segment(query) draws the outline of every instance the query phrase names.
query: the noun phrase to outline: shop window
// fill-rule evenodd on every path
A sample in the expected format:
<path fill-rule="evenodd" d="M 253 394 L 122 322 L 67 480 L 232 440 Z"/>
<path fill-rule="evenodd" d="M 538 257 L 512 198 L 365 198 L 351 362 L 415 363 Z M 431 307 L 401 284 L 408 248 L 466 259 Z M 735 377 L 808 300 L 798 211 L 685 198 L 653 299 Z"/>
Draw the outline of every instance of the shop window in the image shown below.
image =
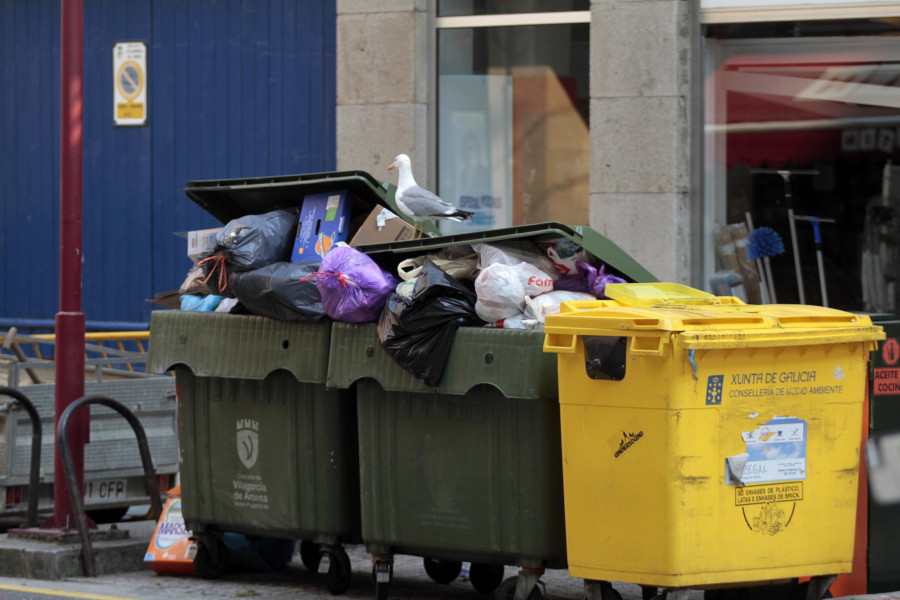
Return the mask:
<path fill-rule="evenodd" d="M 778 303 L 826 304 L 840 309 L 896 312 L 898 308 L 897 280 L 900 275 L 900 115 L 900 48 L 890 24 L 881 24 L 883 36 L 849 35 L 857 32 L 872 33 L 871 23 L 809 24 L 778 24 L 744 27 L 758 37 L 734 40 L 741 27 L 720 28 L 706 39 L 706 231 L 711 233 L 724 225 L 752 223 L 753 228 L 769 227 L 786 251 L 769 257 L 774 290 Z M 707 235 L 707 264 L 724 267 L 729 248 L 724 236 Z M 756 290 L 747 290 L 750 302 L 764 300 Z M 707 268 L 707 276 L 714 280 L 717 275 Z M 763 244 L 755 248 L 767 252 Z"/>
<path fill-rule="evenodd" d="M 576 0 L 569 2 L 440 2 L 438 12 L 438 194 L 445 200 L 477 214 L 467 223 L 441 222 L 444 234 L 557 220 L 574 225 L 589 223 L 589 109 L 588 64 L 589 2 Z M 486 18 L 458 25 L 454 18 L 487 14 Z"/>

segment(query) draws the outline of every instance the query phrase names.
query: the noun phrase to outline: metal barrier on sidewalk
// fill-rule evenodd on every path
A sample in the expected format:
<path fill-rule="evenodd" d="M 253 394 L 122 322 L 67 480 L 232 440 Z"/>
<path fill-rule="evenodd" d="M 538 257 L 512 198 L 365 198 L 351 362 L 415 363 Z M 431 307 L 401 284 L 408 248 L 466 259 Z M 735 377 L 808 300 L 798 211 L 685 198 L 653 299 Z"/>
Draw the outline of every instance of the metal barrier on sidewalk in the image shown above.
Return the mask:
<path fill-rule="evenodd" d="M 85 396 L 71 403 L 63 412 L 59 420 L 56 433 L 57 443 L 65 472 L 66 482 L 81 541 L 85 574 L 90 577 L 96 576 L 93 548 L 90 538 L 84 502 L 79 489 L 71 452 L 69 447 L 67 430 L 70 419 L 80 409 L 89 404 L 101 404 L 117 411 L 126 419 L 136 435 L 144 471 L 145 481 L 151 504 L 151 519 L 158 519 L 162 511 L 159 488 L 155 473 L 145 432 L 138 418 L 126 407 L 117 401 L 104 396 Z"/>
<path fill-rule="evenodd" d="M 20 391 L 6 386 L 0 386 L 0 394 L 11 397 L 23 406 L 28 414 L 32 425 L 32 439 L 30 465 L 30 469 L 27 516 L 27 527 L 37 527 L 39 475 L 42 437 L 42 426 L 38 412 L 34 405 L 27 396 Z"/>

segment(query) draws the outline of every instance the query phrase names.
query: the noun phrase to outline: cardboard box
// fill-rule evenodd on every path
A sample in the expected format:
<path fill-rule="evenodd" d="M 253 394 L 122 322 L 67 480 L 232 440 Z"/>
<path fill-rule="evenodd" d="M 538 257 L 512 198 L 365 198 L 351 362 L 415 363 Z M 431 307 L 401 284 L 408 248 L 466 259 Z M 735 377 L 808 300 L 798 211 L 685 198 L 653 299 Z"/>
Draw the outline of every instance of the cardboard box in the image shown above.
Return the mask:
<path fill-rule="evenodd" d="M 354 196 L 347 190 L 307 195 L 303 201 L 291 261 L 312 260 L 323 257 L 333 245 L 347 239 Z"/>
<path fill-rule="evenodd" d="M 215 235 L 222 230 L 222 227 L 209 229 L 197 230 L 188 232 L 187 243 L 187 255 L 195 264 L 198 260 L 200 255 L 212 248 Z"/>
<path fill-rule="evenodd" d="M 413 238 L 415 228 L 386 208 L 376 207 L 370 213 L 349 243 L 352 246 L 399 241 Z"/>

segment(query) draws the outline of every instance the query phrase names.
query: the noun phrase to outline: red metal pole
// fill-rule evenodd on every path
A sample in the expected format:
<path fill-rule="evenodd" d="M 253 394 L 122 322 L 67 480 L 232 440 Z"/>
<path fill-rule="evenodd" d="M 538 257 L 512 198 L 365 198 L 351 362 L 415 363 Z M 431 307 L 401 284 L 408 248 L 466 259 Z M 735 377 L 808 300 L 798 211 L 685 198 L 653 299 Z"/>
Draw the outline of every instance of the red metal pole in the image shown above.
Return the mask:
<path fill-rule="evenodd" d="M 83 98 L 83 0 L 61 0 L 61 173 L 60 206 L 60 311 L 56 315 L 56 371 L 55 404 L 56 424 L 67 406 L 84 395 L 84 372 L 85 316 L 82 312 L 82 168 L 83 138 L 82 134 Z M 59 449 L 55 453 L 54 481 L 55 501 L 51 527 L 67 529 L 76 527 Z M 70 422 L 69 433 L 72 455 L 79 487 L 83 490 L 84 444 L 88 442 L 89 422 L 88 410 L 82 410 Z"/>

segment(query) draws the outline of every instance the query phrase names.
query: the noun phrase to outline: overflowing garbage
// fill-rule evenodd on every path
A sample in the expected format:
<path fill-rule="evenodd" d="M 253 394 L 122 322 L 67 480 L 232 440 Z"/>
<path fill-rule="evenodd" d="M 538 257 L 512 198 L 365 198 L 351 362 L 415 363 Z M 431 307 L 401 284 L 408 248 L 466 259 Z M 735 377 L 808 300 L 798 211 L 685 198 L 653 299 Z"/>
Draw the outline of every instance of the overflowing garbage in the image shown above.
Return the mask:
<path fill-rule="evenodd" d="M 565 301 L 604 299 L 605 284 L 627 281 L 567 236 L 552 232 L 529 236 L 513 236 L 498 242 L 455 243 L 453 236 L 445 243 L 417 253 L 414 245 L 395 253 L 367 253 L 373 244 L 408 239 L 406 223 L 382 206 L 362 205 L 348 189 L 306 195 L 299 206 L 240 216 L 220 228 L 189 233 L 188 255 L 194 263 L 179 291 L 182 310 L 255 314 L 279 320 L 316 322 L 330 319 L 350 323 L 378 323 L 379 342 L 398 363 L 434 389 L 439 382 L 444 368 L 440 356 L 448 354 L 456 329 L 461 326 L 542 330 L 546 316 L 556 314 Z"/>

